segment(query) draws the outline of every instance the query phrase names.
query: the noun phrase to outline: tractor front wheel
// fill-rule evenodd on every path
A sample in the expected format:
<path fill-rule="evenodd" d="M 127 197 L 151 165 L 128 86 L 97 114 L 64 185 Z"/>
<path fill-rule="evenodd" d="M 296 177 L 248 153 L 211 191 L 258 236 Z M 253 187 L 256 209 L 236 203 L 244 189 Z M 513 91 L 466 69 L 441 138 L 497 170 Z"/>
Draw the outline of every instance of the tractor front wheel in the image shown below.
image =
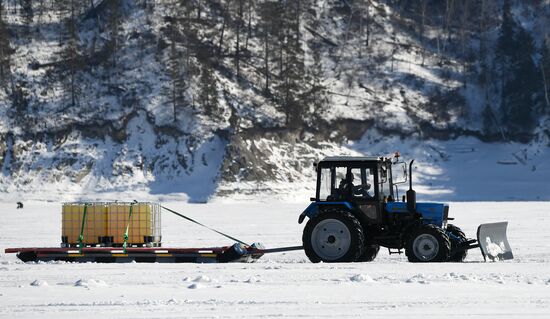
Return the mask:
<path fill-rule="evenodd" d="M 312 263 L 322 262 L 356 262 L 364 250 L 364 237 L 363 230 L 357 218 L 347 211 L 340 211 L 338 210 L 321 213 L 309 220 L 304 229 L 302 240 L 305 253 Z"/>
<path fill-rule="evenodd" d="M 413 231 L 406 243 L 405 251 L 409 261 L 412 262 L 446 262 L 449 258 L 451 248 L 451 244 L 448 236 L 442 229 L 434 225 L 422 225 Z"/>

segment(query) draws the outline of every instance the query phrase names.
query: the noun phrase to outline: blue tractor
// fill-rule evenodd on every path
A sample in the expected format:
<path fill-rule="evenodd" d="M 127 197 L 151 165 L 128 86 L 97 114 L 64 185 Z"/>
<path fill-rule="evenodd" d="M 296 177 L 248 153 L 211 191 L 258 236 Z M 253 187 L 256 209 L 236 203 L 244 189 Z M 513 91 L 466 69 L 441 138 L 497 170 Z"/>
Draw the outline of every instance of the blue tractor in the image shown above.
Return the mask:
<path fill-rule="evenodd" d="M 388 248 L 390 254 L 404 252 L 410 262 L 460 262 L 464 260 L 469 249 L 480 247 L 484 258 L 499 259 L 509 259 L 513 258 L 506 236 L 507 222 L 480 225 L 478 229 L 478 239 L 468 239 L 460 228 L 449 223 L 449 205 L 442 203 L 423 203 L 416 201 L 416 194 L 412 187 L 412 160 L 409 164 L 399 161 L 399 153 L 392 157 L 328 157 L 315 164 L 317 175 L 316 194 L 311 203 L 298 219 L 300 224 L 308 217 L 302 237 L 304 251 L 311 262 L 350 262 L 371 261 L 375 259 L 381 246 Z M 410 186 L 408 191 L 400 197 L 398 186 L 408 181 Z"/>

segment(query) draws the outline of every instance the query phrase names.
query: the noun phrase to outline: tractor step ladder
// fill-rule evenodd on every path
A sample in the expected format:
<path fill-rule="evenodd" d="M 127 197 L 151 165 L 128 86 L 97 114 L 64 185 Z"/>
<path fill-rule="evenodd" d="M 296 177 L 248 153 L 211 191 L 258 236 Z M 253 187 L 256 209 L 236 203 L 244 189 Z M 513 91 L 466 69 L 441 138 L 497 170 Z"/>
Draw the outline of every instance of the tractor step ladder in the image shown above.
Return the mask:
<path fill-rule="evenodd" d="M 394 249 L 393 252 L 391 248 L 388 248 L 388 251 L 390 255 L 396 254 L 400 254 L 399 255 L 403 253 L 401 249 Z"/>

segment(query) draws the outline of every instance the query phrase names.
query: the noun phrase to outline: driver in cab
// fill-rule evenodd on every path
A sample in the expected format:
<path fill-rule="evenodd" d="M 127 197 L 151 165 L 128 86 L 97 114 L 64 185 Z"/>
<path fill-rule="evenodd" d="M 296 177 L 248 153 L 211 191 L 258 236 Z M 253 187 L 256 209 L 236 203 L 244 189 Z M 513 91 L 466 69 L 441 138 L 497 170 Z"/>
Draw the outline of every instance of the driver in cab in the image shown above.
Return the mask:
<path fill-rule="evenodd" d="M 339 185 L 339 191 L 341 195 L 345 198 L 349 198 L 358 197 L 367 198 L 369 199 L 373 197 L 369 192 L 371 185 L 368 183 L 355 186 L 353 183 L 354 179 L 354 174 L 351 172 L 347 172 L 346 177 L 342 179 Z"/>

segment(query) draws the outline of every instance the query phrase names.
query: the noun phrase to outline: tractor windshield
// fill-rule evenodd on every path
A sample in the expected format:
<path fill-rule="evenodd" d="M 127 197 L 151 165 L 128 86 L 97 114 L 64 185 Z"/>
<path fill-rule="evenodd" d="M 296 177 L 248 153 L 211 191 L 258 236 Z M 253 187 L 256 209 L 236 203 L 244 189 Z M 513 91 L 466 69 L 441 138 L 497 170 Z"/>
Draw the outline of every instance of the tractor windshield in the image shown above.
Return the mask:
<path fill-rule="evenodd" d="M 375 187 L 375 175 L 376 169 L 372 168 L 362 167 L 337 166 L 333 167 L 324 167 L 319 169 L 318 184 L 318 199 L 322 201 L 343 200 L 351 200 L 358 199 L 373 200 L 376 198 Z"/>

